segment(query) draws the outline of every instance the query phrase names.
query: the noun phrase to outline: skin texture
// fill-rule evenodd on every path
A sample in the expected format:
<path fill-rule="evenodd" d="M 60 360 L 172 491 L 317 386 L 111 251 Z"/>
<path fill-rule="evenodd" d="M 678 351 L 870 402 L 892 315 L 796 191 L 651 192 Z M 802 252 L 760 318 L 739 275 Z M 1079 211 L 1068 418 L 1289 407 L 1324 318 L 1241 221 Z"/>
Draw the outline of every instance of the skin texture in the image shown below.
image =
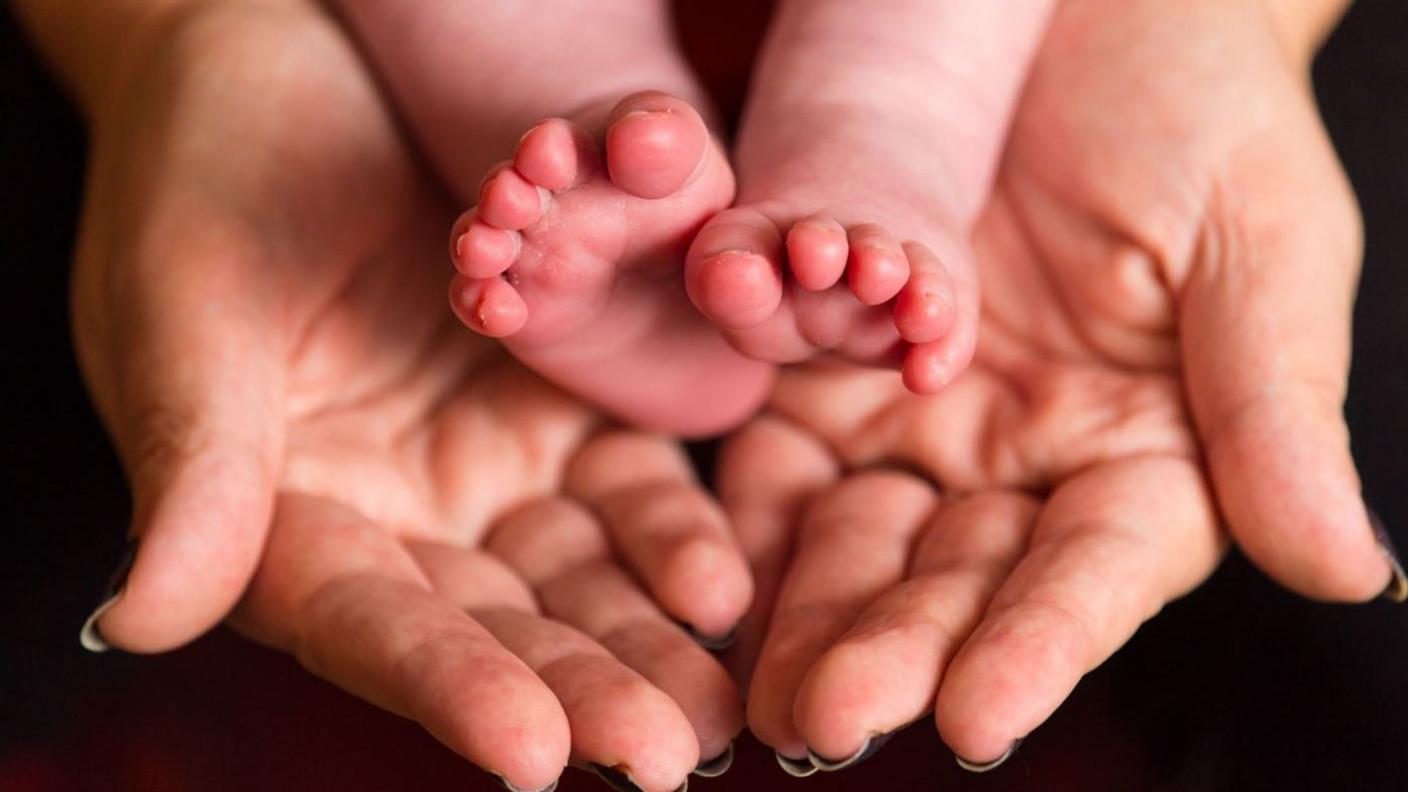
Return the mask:
<path fill-rule="evenodd" d="M 1356 209 L 1310 102 L 1302 45 L 1277 38 L 1280 28 L 1259 4 L 1071 0 L 1059 11 L 1017 116 L 1011 144 L 976 239 L 985 296 L 982 331 L 973 366 L 936 398 L 913 399 L 889 375 L 815 365 L 786 375 L 771 404 L 775 414 L 736 436 L 722 463 L 719 489 L 754 563 L 759 599 L 735 661 L 752 672 L 748 706 L 750 730 L 787 757 L 845 758 L 876 736 L 933 713 L 940 735 L 958 756 L 979 764 L 995 759 L 1046 719 L 1084 674 L 1122 645 L 1142 621 L 1210 575 L 1229 538 L 1272 577 L 1309 597 L 1362 602 L 1382 592 L 1391 572 L 1371 534 L 1339 411 L 1347 370 L 1348 320 L 1359 257 Z"/>
<path fill-rule="evenodd" d="M 688 436 L 714 434 L 738 425 L 757 409 L 771 387 L 773 367 L 739 355 L 690 305 L 678 279 L 679 261 L 699 225 L 733 200 L 733 172 L 704 125 L 710 106 L 676 50 L 665 3 L 575 0 L 554 4 L 552 15 L 525 5 L 485 2 L 371 0 L 335 4 L 364 47 L 402 116 L 462 207 L 474 207 L 451 231 L 450 248 L 460 274 L 450 287 L 450 301 L 469 329 L 502 339 L 517 358 L 556 383 L 632 424 Z"/>
<path fill-rule="evenodd" d="M 450 231 L 451 255 L 459 274 L 450 287 L 451 305 L 467 327 L 499 339 L 521 362 L 634 425 L 686 435 L 710 434 L 735 425 L 754 412 L 772 384 L 773 367 L 741 357 L 689 304 L 679 281 L 679 264 L 685 245 L 706 218 L 733 200 L 733 170 L 697 112 L 683 99 L 647 90 L 576 115 L 577 120 L 548 119 L 532 127 L 520 141 L 512 160 L 492 168 L 481 187 L 477 206 L 462 215 Z"/>
<path fill-rule="evenodd" d="M 266 553 L 236 623 L 354 692 L 423 723 L 453 748 L 526 788 L 548 783 L 569 758 L 624 764 L 647 788 L 668 788 L 737 730 L 737 714 L 707 708 L 731 695 L 715 671 L 602 553 L 610 545 L 672 616 L 721 633 L 749 599 L 743 586 L 722 603 L 690 590 L 734 551 L 671 447 L 650 438 L 598 433 L 601 419 L 428 309 L 441 302 L 440 276 L 404 263 L 438 258 L 449 209 L 407 153 L 349 45 L 327 18 L 300 4 L 208 4 L 149 29 L 143 59 L 105 74 L 110 100 L 85 108 L 94 123 L 93 167 L 75 275 L 76 338 L 89 385 L 133 479 L 141 550 L 127 587 L 101 624 L 114 646 L 148 652 L 180 644 L 222 617 Z M 1364 599 L 1381 589 L 1386 569 L 1365 528 L 1334 407 L 1343 386 L 1343 332 L 1356 264 L 1354 211 L 1307 101 L 1299 43 L 1277 40 L 1256 6 L 1086 3 L 1066 6 L 1041 61 L 978 243 L 990 315 L 974 369 L 934 402 L 910 399 L 891 375 L 816 368 L 788 375 L 769 418 L 736 437 L 726 456 L 720 487 L 758 577 L 757 631 L 743 637 L 740 661 L 750 669 L 770 614 L 774 627 L 759 665 L 751 725 L 781 751 L 835 758 L 936 706 L 943 739 L 975 762 L 999 755 L 1046 716 L 1084 670 L 1114 650 L 1144 617 L 1207 574 L 1226 539 L 1217 531 L 1210 483 L 1239 543 L 1283 583 L 1327 599 Z M 906 656 L 910 683 L 897 690 L 871 671 L 887 656 Z M 468 713 L 509 689 L 513 723 Z M 833 581 L 844 596 L 817 601 L 815 582 L 835 573 L 839 556 L 855 562 Z M 661 740 L 648 757 L 616 741 L 635 734 Z M 891 463 L 908 469 L 857 474 L 837 484 L 840 469 Z M 1238 239 L 1239 245 L 1168 245 L 1166 239 Z M 1213 342 L 1174 329 L 1195 324 L 1216 330 Z M 1278 397 L 1245 399 L 1249 380 Z M 1220 91 L 1183 77 L 1211 72 Z M 1150 108 L 1110 118 L 1107 107 Z M 1153 92 L 1138 75 L 1164 75 Z"/>
<path fill-rule="evenodd" d="M 722 753 L 742 725 L 738 693 L 722 669 L 674 620 L 712 636 L 734 626 L 750 598 L 748 573 L 718 508 L 701 492 L 675 444 L 645 436 L 602 434 L 605 418 L 519 366 L 496 345 L 464 331 L 444 306 L 443 236 L 452 209 L 416 164 L 344 32 L 320 8 L 298 4 L 204 4 L 148 30 L 143 59 L 124 69 L 108 102 L 92 108 L 94 151 L 74 273 L 74 320 L 80 363 L 132 481 L 139 548 L 128 582 L 98 625 L 109 645 L 149 653 L 181 645 L 218 622 L 240 601 L 233 623 L 249 637 L 295 654 L 310 670 L 389 710 L 412 717 L 458 753 L 528 790 L 550 784 L 568 762 L 613 765 L 649 790 L 675 789 L 700 760 Z M 568 526 L 552 509 L 572 513 L 570 541 L 555 534 L 541 561 L 521 548 L 546 526 Z"/>
<path fill-rule="evenodd" d="M 979 293 L 968 240 L 974 218 L 984 204 L 1019 90 L 1054 3 L 1047 0 L 1014 3 L 897 1 L 861 8 L 844 0 L 781 2 L 759 57 L 735 153 L 741 188 L 736 205 L 714 217 L 696 238 L 686 263 L 686 283 L 697 307 L 720 325 L 734 346 L 759 359 L 791 364 L 831 351 L 851 360 L 902 368 L 906 385 L 917 393 L 936 393 L 967 366 L 976 339 Z"/>

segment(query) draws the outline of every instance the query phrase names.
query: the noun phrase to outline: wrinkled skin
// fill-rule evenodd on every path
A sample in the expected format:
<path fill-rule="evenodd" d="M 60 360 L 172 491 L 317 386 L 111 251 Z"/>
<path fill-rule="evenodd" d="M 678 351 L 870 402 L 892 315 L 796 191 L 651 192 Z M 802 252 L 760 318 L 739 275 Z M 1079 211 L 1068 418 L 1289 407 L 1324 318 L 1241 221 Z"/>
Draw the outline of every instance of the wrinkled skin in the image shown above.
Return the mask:
<path fill-rule="evenodd" d="M 605 432 L 605 419 L 514 363 L 497 345 L 463 331 L 444 304 L 444 235 L 452 209 L 411 156 L 353 48 L 335 23 L 313 7 L 216 4 L 168 17 L 148 33 L 143 59 L 114 78 L 110 100 L 93 109 L 92 167 L 75 272 L 74 313 L 82 369 L 133 482 L 139 551 L 127 587 L 99 623 L 106 642 L 128 651 L 155 652 L 183 643 L 219 621 L 240 601 L 232 623 L 254 639 L 295 653 L 311 670 L 389 710 L 413 717 L 453 749 L 523 789 L 546 787 L 569 762 L 615 766 L 646 789 L 675 789 L 698 762 L 723 752 L 742 726 L 741 702 L 725 671 L 674 619 L 712 636 L 732 628 L 751 597 L 748 575 L 716 504 L 701 490 L 677 445 L 650 436 Z"/>
<path fill-rule="evenodd" d="M 932 400 L 913 398 L 888 374 L 817 365 L 785 375 L 767 417 L 739 435 L 724 458 L 720 489 L 755 567 L 760 602 L 735 662 L 752 670 L 748 724 L 761 739 L 806 769 L 808 751 L 832 763 L 933 710 L 941 736 L 957 755 L 978 764 L 997 759 L 1049 716 L 1083 675 L 1115 651 L 1144 620 L 1211 574 L 1230 537 L 1263 569 L 1289 587 L 1318 598 L 1361 602 L 1383 591 L 1390 570 L 1368 524 L 1340 412 L 1348 364 L 1348 323 L 1359 261 L 1358 214 L 1309 98 L 1305 42 L 1286 41 L 1261 4 L 1073 1 L 1062 6 L 1028 85 L 994 194 L 976 237 L 984 295 L 983 325 L 973 367 Z"/>

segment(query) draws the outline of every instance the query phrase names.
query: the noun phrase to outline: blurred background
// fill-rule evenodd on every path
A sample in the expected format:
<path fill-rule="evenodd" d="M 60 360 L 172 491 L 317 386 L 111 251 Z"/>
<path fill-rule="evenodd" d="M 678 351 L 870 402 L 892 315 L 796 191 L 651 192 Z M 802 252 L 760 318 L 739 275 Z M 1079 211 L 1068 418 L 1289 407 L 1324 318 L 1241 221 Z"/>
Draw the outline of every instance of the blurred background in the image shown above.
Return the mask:
<path fill-rule="evenodd" d="M 0 791 L 100 790 L 135 791 L 498 789 L 488 777 L 443 749 L 413 725 L 361 703 L 304 673 L 291 659 L 253 646 L 222 630 L 180 651 L 156 658 L 86 654 L 76 635 L 121 549 L 128 508 L 122 475 L 82 390 L 67 331 L 67 269 L 84 173 L 84 129 L 7 16 L 0 13 L 0 228 L 11 285 L 2 291 L 5 453 L 0 586 Z M 1060 712 L 1026 741 L 1015 759 L 986 777 L 963 774 L 926 723 L 914 727 L 859 769 L 799 781 L 781 774 L 768 751 L 744 738 L 734 770 L 718 780 L 692 780 L 695 789 L 1276 790 L 1408 790 L 1408 606 L 1331 607 L 1308 602 L 1274 588 L 1234 554 L 1206 586 L 1169 607 L 1108 664 L 1088 676 Z M 1400 0 L 1359 0 L 1316 62 L 1315 86 L 1328 126 L 1360 197 L 1367 227 L 1367 253 L 1356 319 L 1355 358 L 1347 409 L 1366 492 L 1402 548 L 1408 548 L 1408 264 L 1408 4 Z M 720 28 L 714 3 L 683 3 L 684 26 L 708 32 L 687 42 L 726 104 L 741 97 L 747 72 L 734 55 L 752 50 L 762 26 Z M 603 789 L 593 777 L 569 772 L 563 791 Z"/>

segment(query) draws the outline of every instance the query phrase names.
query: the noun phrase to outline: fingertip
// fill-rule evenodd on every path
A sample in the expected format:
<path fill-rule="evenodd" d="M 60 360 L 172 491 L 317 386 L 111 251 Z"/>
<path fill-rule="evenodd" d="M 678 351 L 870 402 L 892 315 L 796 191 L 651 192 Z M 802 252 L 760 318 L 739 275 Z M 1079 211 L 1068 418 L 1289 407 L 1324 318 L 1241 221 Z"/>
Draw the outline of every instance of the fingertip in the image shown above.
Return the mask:
<path fill-rule="evenodd" d="M 183 646 L 218 625 L 232 611 L 255 572 L 272 512 L 272 487 L 260 462 L 231 455 L 223 459 L 212 456 L 187 460 L 158 496 L 147 520 L 139 516 L 146 510 L 139 506 L 135 532 L 140 535 L 124 579 L 90 617 L 80 639 L 89 650 L 112 648 L 139 654 L 159 653 Z M 140 503 L 148 497 L 139 492 L 135 499 Z"/>
<path fill-rule="evenodd" d="M 659 593 L 671 614 L 687 623 L 699 634 L 710 637 L 727 635 L 737 628 L 751 604 L 753 593 L 753 580 L 739 547 L 719 541 L 716 537 L 696 535 L 678 545 L 666 561 L 657 580 L 662 589 Z"/>
<path fill-rule="evenodd" d="M 1217 495 L 1236 543 L 1254 564 L 1291 590 L 1317 600 L 1336 602 L 1365 602 L 1381 595 L 1393 576 L 1392 565 L 1376 535 L 1349 450 L 1342 416 L 1310 395 L 1287 392 L 1266 397 L 1246 407 L 1217 430 L 1207 449 Z"/>

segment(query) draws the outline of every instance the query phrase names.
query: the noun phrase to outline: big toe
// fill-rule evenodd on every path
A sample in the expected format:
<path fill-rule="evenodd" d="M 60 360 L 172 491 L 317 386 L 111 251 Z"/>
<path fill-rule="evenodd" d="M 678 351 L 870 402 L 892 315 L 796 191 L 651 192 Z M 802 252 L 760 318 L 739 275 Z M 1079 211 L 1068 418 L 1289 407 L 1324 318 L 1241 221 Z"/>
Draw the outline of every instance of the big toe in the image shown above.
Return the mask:
<path fill-rule="evenodd" d="M 668 196 L 680 190 L 691 178 L 703 161 L 710 142 L 709 132 L 700 114 L 686 102 L 668 94 L 650 91 L 630 95 L 617 104 L 610 117 L 605 142 L 607 166 L 612 182 L 626 192 L 641 198 L 656 199 Z"/>
<path fill-rule="evenodd" d="M 685 281 L 690 298 L 703 314 L 713 322 L 730 329 L 743 329 L 753 327 L 767 320 L 777 311 L 782 299 L 781 251 L 782 239 L 775 225 L 757 212 L 744 209 L 728 209 L 716 215 L 697 234 L 686 256 Z"/>

